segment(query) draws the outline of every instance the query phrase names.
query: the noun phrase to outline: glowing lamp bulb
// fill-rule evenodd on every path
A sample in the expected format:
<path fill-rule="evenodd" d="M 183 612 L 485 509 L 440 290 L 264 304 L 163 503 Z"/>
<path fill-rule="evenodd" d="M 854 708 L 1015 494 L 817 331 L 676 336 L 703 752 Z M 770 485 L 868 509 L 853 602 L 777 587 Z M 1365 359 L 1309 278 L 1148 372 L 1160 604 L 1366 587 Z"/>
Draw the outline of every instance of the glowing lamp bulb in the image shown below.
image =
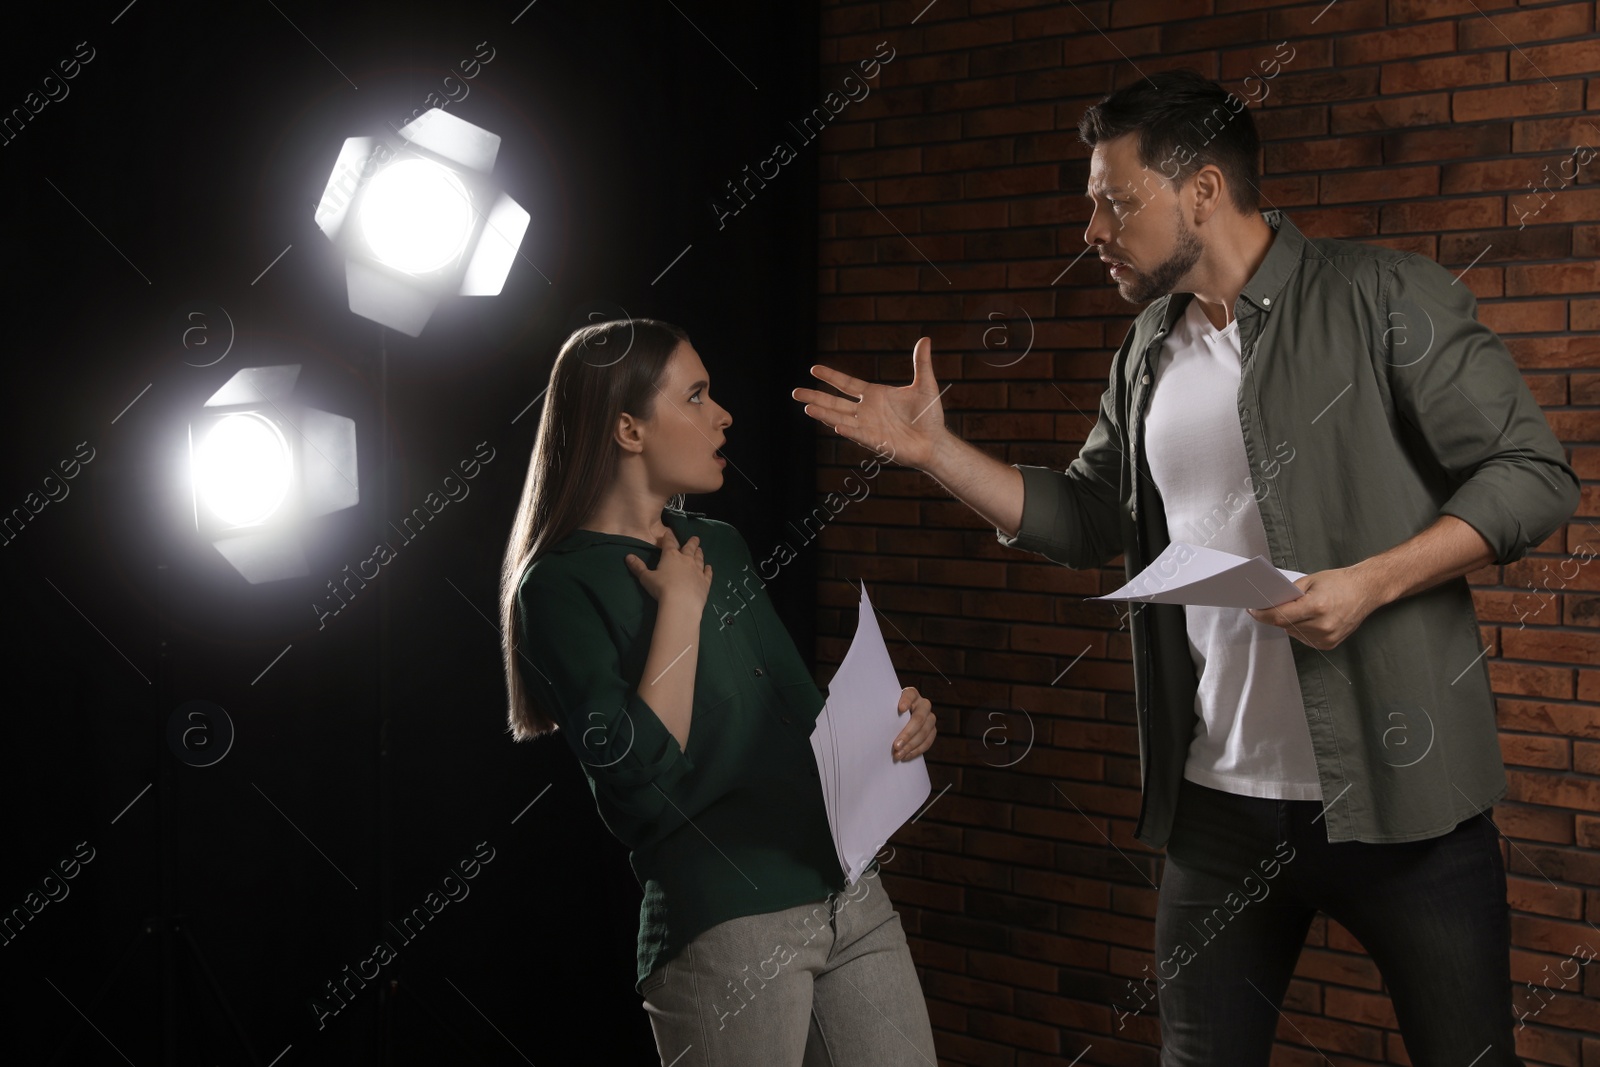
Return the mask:
<path fill-rule="evenodd" d="M 391 268 L 410 274 L 425 274 L 449 265 L 463 255 L 472 232 L 474 215 L 468 190 L 455 173 L 429 159 L 399 160 L 381 169 L 372 179 L 359 208 L 359 231 L 374 255 Z"/>
<path fill-rule="evenodd" d="M 196 450 L 194 465 L 196 490 L 214 514 L 229 525 L 244 526 L 262 523 L 280 506 L 288 491 L 292 476 L 290 449 L 280 429 L 269 420 L 255 413 L 236 413 L 220 418 Z"/>

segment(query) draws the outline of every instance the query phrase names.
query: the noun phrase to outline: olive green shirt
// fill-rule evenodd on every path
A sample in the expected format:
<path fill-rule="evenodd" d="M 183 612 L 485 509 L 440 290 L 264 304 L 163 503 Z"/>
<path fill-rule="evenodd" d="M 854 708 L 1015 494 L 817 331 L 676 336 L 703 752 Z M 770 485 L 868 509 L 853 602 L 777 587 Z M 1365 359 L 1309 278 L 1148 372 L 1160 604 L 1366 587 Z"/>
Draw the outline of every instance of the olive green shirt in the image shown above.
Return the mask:
<path fill-rule="evenodd" d="M 1269 251 L 1235 303 L 1241 353 L 1238 415 L 1273 565 L 1309 573 L 1348 566 L 1392 548 L 1451 513 L 1474 527 L 1492 547 L 1495 564 L 1513 563 L 1556 531 L 1578 507 L 1580 482 L 1501 340 L 1475 319 L 1476 297 L 1450 272 L 1424 256 L 1351 241 L 1306 238 L 1279 209 L 1262 213 L 1276 232 Z M 1340 645 L 1324 652 L 1290 636 L 1316 762 L 1329 841 L 1401 842 L 1440 836 L 1505 796 L 1507 789 L 1490 683 L 1469 583 L 1460 576 L 1378 608 Z M 1145 459 L 1141 432 L 1160 346 L 1193 295 L 1181 292 L 1155 300 L 1140 312 L 1116 354 L 1094 427 L 1066 471 L 1021 464 L 1025 497 L 1019 532 L 999 541 L 1075 568 L 1101 567 L 1122 553 L 1128 578 L 1137 574 L 1170 544 L 1164 507 Z M 1153 849 L 1166 845 L 1191 739 L 1196 732 L 1196 679 L 1181 605 L 1141 603 L 1129 613 L 1143 797 L 1134 836 Z"/>
<path fill-rule="evenodd" d="M 643 889 L 638 942 L 638 982 L 706 928 L 735 917 L 775 911 L 822 899 L 846 885 L 829 827 L 810 735 L 825 699 L 771 603 L 741 535 L 726 523 L 669 507 L 662 516 L 681 544 L 697 534 L 714 580 L 700 623 L 690 735 L 684 750 L 637 692 L 654 633 L 657 604 L 623 561 L 631 553 L 653 568 L 662 550 L 645 540 L 579 529 L 533 561 L 520 584 L 522 674 L 532 699 L 549 713 L 583 766 L 603 822 L 630 851 L 630 863 Z"/>

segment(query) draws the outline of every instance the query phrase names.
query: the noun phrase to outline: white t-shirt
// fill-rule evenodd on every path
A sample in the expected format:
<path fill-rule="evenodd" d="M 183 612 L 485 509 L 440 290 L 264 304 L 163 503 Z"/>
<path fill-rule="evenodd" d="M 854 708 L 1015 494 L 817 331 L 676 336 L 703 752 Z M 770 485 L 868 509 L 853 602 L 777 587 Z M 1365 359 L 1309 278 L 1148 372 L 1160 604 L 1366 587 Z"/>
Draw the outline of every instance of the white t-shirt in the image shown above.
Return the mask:
<path fill-rule="evenodd" d="M 1218 332 L 1193 297 L 1161 348 L 1144 428 L 1150 468 L 1164 503 L 1170 538 L 1249 557 L 1270 555 L 1257 501 L 1272 489 L 1268 479 L 1251 477 L 1236 404 L 1242 369 L 1236 319 Z M 1321 799 L 1322 794 L 1288 633 L 1284 628 L 1255 620 L 1242 608 L 1185 605 L 1190 653 L 1200 680 L 1194 707 L 1199 718 L 1183 774 L 1190 780 L 1224 792 L 1276 799 Z"/>

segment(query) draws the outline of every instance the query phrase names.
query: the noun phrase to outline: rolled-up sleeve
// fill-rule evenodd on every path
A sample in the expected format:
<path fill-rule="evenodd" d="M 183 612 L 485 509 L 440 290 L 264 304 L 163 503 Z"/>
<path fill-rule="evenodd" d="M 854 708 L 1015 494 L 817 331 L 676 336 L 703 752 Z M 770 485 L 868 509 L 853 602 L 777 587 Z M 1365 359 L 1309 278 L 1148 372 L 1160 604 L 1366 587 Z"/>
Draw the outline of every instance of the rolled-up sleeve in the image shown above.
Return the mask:
<path fill-rule="evenodd" d="M 638 695 L 636 683 L 623 677 L 619 653 L 597 607 L 579 582 L 565 574 L 546 575 L 535 565 L 519 589 L 518 605 L 523 627 L 520 664 L 530 695 L 556 722 L 593 783 L 597 800 L 625 815 L 643 821 L 655 821 L 671 815 L 668 794 L 694 767 L 655 711 Z"/>
<path fill-rule="evenodd" d="M 1398 413 L 1416 430 L 1434 458 L 1457 485 L 1439 510 L 1471 524 L 1493 549 L 1496 565 L 1515 562 L 1549 536 L 1576 511 L 1580 497 L 1580 481 L 1501 339 L 1475 318 L 1476 297 L 1448 271 L 1428 258 L 1412 254 L 1395 262 L 1383 299 L 1387 375 Z"/>
<path fill-rule="evenodd" d="M 1066 566 L 1079 569 L 1103 566 L 1125 550 L 1121 540 L 1120 470 L 1124 455 L 1110 406 L 1111 389 L 1102 394 L 1096 422 L 1080 451 L 1064 472 L 1040 466 L 1012 464 L 1022 474 L 1024 490 L 1021 520 L 1017 535 L 1009 537 L 997 528 L 995 533 L 1001 545 L 1037 553 Z"/>

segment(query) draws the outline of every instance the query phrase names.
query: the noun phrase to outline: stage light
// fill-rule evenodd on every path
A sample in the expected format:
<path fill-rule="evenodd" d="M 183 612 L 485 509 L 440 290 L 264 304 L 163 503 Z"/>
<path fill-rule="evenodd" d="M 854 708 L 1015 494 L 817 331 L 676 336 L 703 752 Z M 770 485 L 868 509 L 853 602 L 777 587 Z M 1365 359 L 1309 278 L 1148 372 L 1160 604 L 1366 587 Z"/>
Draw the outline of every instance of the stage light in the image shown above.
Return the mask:
<path fill-rule="evenodd" d="M 309 406 L 294 397 L 300 364 L 241 369 L 210 397 L 189 430 L 191 488 L 196 529 L 251 584 L 304 576 L 310 572 L 304 549 L 306 522 L 359 503 L 355 427 L 354 420 Z"/>
<path fill-rule="evenodd" d="M 429 160 L 413 159 L 394 163 L 376 174 L 358 213 L 362 234 L 375 256 L 386 264 L 409 275 L 433 272 L 458 259 L 465 249 L 474 222 L 467 189 L 451 171 Z"/>
<path fill-rule="evenodd" d="M 489 180 L 501 140 L 498 136 L 435 107 L 401 129 L 399 143 L 375 137 L 351 137 L 344 142 L 315 215 L 316 222 L 345 257 L 349 304 L 351 311 L 413 337 L 418 336 L 444 295 L 496 295 L 501 292 L 530 220 L 530 214 Z"/>
<path fill-rule="evenodd" d="M 234 527 L 254 526 L 268 519 L 283 501 L 290 484 L 292 459 L 287 442 L 279 426 L 255 411 L 227 415 L 213 425 L 195 451 L 195 488 L 200 497 L 220 520 Z"/>

